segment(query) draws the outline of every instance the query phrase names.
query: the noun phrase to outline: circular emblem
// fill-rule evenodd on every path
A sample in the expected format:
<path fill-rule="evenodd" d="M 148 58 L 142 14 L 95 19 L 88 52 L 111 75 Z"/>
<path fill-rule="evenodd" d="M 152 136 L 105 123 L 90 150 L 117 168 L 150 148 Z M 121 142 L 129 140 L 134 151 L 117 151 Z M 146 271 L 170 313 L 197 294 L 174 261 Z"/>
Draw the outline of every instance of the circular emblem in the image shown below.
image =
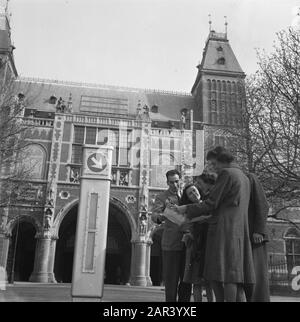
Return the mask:
<path fill-rule="evenodd" d="M 107 166 L 107 160 L 105 156 L 101 153 L 93 153 L 88 157 L 87 161 L 87 165 L 90 171 L 95 172 L 102 172 Z"/>

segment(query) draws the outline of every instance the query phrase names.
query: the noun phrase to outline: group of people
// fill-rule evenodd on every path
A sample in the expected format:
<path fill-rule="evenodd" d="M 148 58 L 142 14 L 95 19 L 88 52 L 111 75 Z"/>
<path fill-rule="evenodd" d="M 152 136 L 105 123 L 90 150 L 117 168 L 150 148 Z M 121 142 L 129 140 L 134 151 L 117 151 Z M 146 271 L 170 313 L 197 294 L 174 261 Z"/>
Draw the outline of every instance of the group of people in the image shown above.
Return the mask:
<path fill-rule="evenodd" d="M 152 219 L 155 223 L 164 225 L 162 238 L 163 274 L 165 289 L 165 298 L 167 302 L 190 302 L 192 293 L 195 302 L 202 301 L 203 289 L 206 293 L 207 301 L 226 302 L 266 302 L 270 301 L 268 278 L 267 252 L 266 243 L 268 239 L 266 228 L 266 221 L 269 208 L 264 191 L 256 175 L 244 172 L 234 161 L 233 155 L 223 147 L 216 147 L 208 152 L 207 157 L 212 173 L 204 173 L 197 178 L 196 182 L 187 184 L 181 193 L 181 174 L 176 170 L 171 170 L 166 173 L 168 189 L 157 196 L 152 211 Z M 164 214 L 165 208 L 169 208 L 186 218 L 181 225 L 170 221 Z"/>

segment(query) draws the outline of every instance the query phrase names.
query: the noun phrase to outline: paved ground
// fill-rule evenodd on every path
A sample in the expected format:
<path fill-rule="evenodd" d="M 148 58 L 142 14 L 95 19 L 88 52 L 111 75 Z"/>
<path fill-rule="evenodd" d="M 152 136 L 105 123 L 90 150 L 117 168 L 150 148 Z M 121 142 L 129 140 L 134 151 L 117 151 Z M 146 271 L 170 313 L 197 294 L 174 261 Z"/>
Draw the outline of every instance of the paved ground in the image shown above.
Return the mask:
<path fill-rule="evenodd" d="M 51 284 L 29 283 L 14 283 L 16 284 L 6 286 L 6 290 L 0 290 L 0 302 L 71 302 L 71 284 Z M 104 285 L 104 291 L 103 302 L 164 302 L 164 290 L 160 287 L 146 287 L 123 286 L 115 285 Z M 300 302 L 300 297 L 292 297 L 272 296 L 271 301 L 274 302 Z"/>

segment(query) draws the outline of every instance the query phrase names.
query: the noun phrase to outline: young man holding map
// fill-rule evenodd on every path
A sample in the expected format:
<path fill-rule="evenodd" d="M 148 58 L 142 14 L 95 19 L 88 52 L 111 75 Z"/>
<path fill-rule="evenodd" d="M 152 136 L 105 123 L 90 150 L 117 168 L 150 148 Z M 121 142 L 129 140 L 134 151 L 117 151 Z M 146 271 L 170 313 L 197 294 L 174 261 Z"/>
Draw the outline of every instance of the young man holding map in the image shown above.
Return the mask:
<path fill-rule="evenodd" d="M 191 292 L 191 285 L 182 281 L 183 277 L 185 261 L 185 247 L 182 241 L 183 236 L 183 232 L 180 226 L 176 222 L 176 220 L 181 220 L 177 216 L 171 213 L 166 209 L 168 204 L 172 204 L 179 205 L 180 197 L 180 184 L 181 174 L 176 170 L 171 170 L 166 173 L 168 189 L 157 196 L 152 211 L 152 221 L 158 224 L 164 224 L 164 229 L 161 242 L 163 258 L 163 273 L 165 285 L 165 297 L 167 302 L 187 302 L 190 300 Z"/>

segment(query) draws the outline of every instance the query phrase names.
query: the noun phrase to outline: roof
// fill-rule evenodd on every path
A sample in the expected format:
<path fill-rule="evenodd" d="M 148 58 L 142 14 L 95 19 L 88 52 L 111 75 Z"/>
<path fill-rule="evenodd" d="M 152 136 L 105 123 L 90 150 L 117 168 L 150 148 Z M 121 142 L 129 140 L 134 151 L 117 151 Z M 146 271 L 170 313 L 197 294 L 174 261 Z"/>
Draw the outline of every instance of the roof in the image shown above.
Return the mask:
<path fill-rule="evenodd" d="M 158 113 L 150 113 L 151 120 L 180 120 L 181 110 L 185 108 L 190 109 L 194 109 L 194 99 L 190 93 L 133 88 L 95 84 L 88 84 L 49 80 L 43 80 L 32 78 L 19 78 L 18 81 L 20 86 L 19 90 L 23 92 L 29 100 L 31 102 L 29 108 L 33 108 L 50 112 L 56 112 L 55 104 L 49 104 L 49 98 L 54 95 L 57 99 L 61 98 L 67 103 L 71 94 L 72 100 L 72 107 L 73 113 L 84 113 L 88 114 L 93 112 L 100 113 L 105 110 L 107 113 L 135 115 L 137 112 L 137 107 L 140 102 L 142 109 L 145 104 L 150 108 L 154 105 L 158 106 Z"/>
<path fill-rule="evenodd" d="M 0 52 L 6 51 L 4 52 L 11 51 L 11 47 L 10 30 L 9 24 L 6 16 L 0 13 Z"/>
<path fill-rule="evenodd" d="M 229 76 L 235 75 L 239 77 L 245 77 L 245 74 L 242 69 L 231 47 L 227 38 L 227 34 L 218 33 L 211 31 L 206 42 L 203 54 L 201 63 L 197 66 L 198 70 L 198 74 L 194 84 L 191 90 L 192 94 L 200 79 L 203 73 L 208 74 L 231 75 Z"/>
<path fill-rule="evenodd" d="M 213 70 L 229 72 L 239 73 L 243 74 L 244 73 L 236 58 L 234 53 L 228 41 L 217 39 L 210 38 L 207 43 L 201 64 L 202 70 Z M 218 63 L 218 59 L 222 58 L 222 56 L 225 60 L 223 65 Z"/>
<path fill-rule="evenodd" d="M 11 51 L 12 47 L 11 46 L 11 42 L 9 34 L 10 33 L 6 30 L 1 30 L 0 28 L 0 52 L 6 52 Z"/>

